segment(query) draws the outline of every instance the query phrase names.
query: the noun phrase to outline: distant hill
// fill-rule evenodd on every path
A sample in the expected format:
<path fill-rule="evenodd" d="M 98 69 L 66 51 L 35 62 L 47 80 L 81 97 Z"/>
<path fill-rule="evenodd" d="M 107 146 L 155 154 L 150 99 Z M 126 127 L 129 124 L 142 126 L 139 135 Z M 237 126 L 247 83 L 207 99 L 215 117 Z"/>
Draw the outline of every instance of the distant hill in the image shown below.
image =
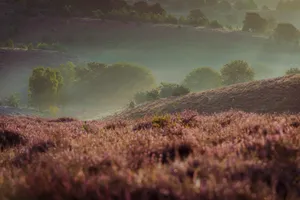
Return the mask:
<path fill-rule="evenodd" d="M 299 104 L 300 100 L 299 90 L 300 92 L 300 75 L 291 75 L 277 78 L 238 84 L 217 89 L 198 93 L 194 93 L 181 97 L 164 99 L 143 105 L 138 106 L 133 109 L 124 111 L 116 115 L 116 118 L 136 118 L 148 115 L 180 112 L 186 110 L 195 110 L 201 113 L 205 113 L 209 114 L 223 112 L 232 109 L 240 110 L 248 112 L 263 113 L 300 113 L 300 108 Z"/>

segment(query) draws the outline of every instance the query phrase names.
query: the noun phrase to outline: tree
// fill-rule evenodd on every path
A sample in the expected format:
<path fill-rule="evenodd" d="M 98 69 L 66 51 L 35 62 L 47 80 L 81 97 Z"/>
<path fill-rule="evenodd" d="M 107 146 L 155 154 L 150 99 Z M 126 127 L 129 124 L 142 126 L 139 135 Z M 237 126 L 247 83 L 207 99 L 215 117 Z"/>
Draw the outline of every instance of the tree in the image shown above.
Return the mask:
<path fill-rule="evenodd" d="M 224 65 L 221 69 L 221 73 L 222 81 L 223 85 L 229 85 L 239 83 L 241 83 L 254 80 L 254 71 L 249 65 L 247 62 L 240 60 L 236 60 Z"/>
<path fill-rule="evenodd" d="M 209 22 L 207 18 L 202 12 L 200 9 L 193 9 L 195 10 L 191 10 L 189 13 L 188 18 L 190 23 L 192 24 L 196 24 L 205 25 Z"/>
<path fill-rule="evenodd" d="M 33 70 L 31 75 L 29 79 L 29 97 L 30 101 L 33 106 L 37 106 L 40 109 L 45 109 L 50 107 L 48 106 L 55 105 L 57 102 L 57 98 L 58 100 L 59 93 L 63 85 L 63 79 L 59 71 L 49 68 L 42 67 L 38 67 Z"/>
<path fill-rule="evenodd" d="M 290 69 L 286 71 L 286 75 L 299 74 L 300 74 L 300 68 L 290 68 Z"/>
<path fill-rule="evenodd" d="M 253 1 L 255 0 L 239 0 L 235 3 L 234 7 L 239 10 L 254 10 L 258 8 L 255 2 Z"/>
<path fill-rule="evenodd" d="M 249 31 L 262 33 L 266 31 L 268 24 L 267 20 L 261 17 L 258 13 L 248 12 L 247 11 L 245 18 L 245 20 L 243 22 L 243 31 Z"/>
<path fill-rule="evenodd" d="M 188 88 L 182 85 L 177 84 L 173 83 L 166 83 L 162 82 L 159 87 L 160 92 L 159 93 L 160 97 L 163 98 L 174 96 L 181 96 L 189 93 L 191 91 Z"/>
<path fill-rule="evenodd" d="M 221 86 L 221 78 L 220 74 L 216 71 L 209 67 L 201 67 L 203 68 L 199 68 L 195 69 L 188 74 L 185 78 L 183 82 L 183 85 L 190 89 L 192 91 L 198 91 L 216 88 L 220 86 Z"/>
<path fill-rule="evenodd" d="M 294 44 L 298 45 L 300 34 L 299 35 L 299 30 L 293 25 L 289 23 L 279 23 L 275 29 L 273 34 L 273 38 L 279 43 Z"/>

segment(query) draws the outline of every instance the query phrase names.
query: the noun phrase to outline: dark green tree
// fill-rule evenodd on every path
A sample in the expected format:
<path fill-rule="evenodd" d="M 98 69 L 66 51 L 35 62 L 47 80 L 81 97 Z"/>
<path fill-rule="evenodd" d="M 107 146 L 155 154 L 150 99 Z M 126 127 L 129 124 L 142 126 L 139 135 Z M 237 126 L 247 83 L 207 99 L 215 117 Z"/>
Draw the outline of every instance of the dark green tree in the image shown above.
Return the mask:
<path fill-rule="evenodd" d="M 268 26 L 268 21 L 260 16 L 258 13 L 251 12 L 247 12 L 245 18 L 245 20 L 243 22 L 243 31 L 249 31 L 261 33 L 265 32 Z"/>
<path fill-rule="evenodd" d="M 183 85 L 190 89 L 192 91 L 198 91 L 216 88 L 220 86 L 221 86 L 221 78 L 220 74 L 216 71 L 209 67 L 201 67 L 203 68 L 199 68 L 195 69 L 188 74 L 185 78 L 183 82 Z"/>
<path fill-rule="evenodd" d="M 60 90 L 62 89 L 63 83 L 63 79 L 59 71 L 58 71 L 54 69 L 42 67 L 38 67 L 33 70 L 31 75 L 29 79 L 29 97 L 31 105 L 34 106 L 38 107 L 40 109 L 46 109 L 50 107 L 48 106 L 55 105 L 56 105 L 60 94 Z"/>
<path fill-rule="evenodd" d="M 223 85 L 229 85 L 233 84 L 246 82 L 254 80 L 254 74 L 255 76 L 254 70 L 250 67 L 248 63 L 242 60 L 236 60 L 224 65 L 221 69 L 221 73 L 222 81 Z"/>

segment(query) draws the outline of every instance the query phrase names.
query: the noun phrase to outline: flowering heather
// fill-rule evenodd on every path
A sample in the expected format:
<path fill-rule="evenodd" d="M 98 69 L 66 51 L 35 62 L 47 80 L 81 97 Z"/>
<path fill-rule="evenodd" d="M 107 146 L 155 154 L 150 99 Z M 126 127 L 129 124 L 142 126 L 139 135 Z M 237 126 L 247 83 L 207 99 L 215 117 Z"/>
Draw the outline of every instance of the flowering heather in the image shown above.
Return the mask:
<path fill-rule="evenodd" d="M 186 111 L 176 114 L 161 116 L 150 116 L 135 120 L 87 121 L 81 121 L 70 118 L 52 120 L 28 117 L 22 117 L 0 116 L 0 123 L 0 199 L 13 200 L 53 200 L 92 200 L 123 199 L 127 200 L 148 199 L 186 199 L 239 200 L 262 199 L 275 200 L 284 199 L 289 200 L 300 199 L 300 115 L 285 115 L 255 114 L 236 111 L 230 111 L 218 114 L 204 116 L 192 111 Z"/>

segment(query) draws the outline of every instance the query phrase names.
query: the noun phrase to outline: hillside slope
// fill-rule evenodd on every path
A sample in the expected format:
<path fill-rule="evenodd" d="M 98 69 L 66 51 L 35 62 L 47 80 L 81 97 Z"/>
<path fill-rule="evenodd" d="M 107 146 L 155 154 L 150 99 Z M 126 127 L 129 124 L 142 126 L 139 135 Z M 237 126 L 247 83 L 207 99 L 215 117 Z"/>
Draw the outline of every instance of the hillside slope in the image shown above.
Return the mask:
<path fill-rule="evenodd" d="M 163 99 L 143 105 L 138 106 L 133 109 L 124 111 L 116 115 L 116 117 L 127 118 L 135 118 L 150 114 L 172 113 L 187 110 L 196 110 L 201 113 L 216 113 L 234 109 L 250 112 L 263 113 L 286 113 L 284 112 L 296 113 L 300 112 L 300 104 L 299 106 L 300 98 L 300 75 L 291 75 L 288 76 L 244 83 L 198 93 L 194 93 L 181 97 Z"/>

